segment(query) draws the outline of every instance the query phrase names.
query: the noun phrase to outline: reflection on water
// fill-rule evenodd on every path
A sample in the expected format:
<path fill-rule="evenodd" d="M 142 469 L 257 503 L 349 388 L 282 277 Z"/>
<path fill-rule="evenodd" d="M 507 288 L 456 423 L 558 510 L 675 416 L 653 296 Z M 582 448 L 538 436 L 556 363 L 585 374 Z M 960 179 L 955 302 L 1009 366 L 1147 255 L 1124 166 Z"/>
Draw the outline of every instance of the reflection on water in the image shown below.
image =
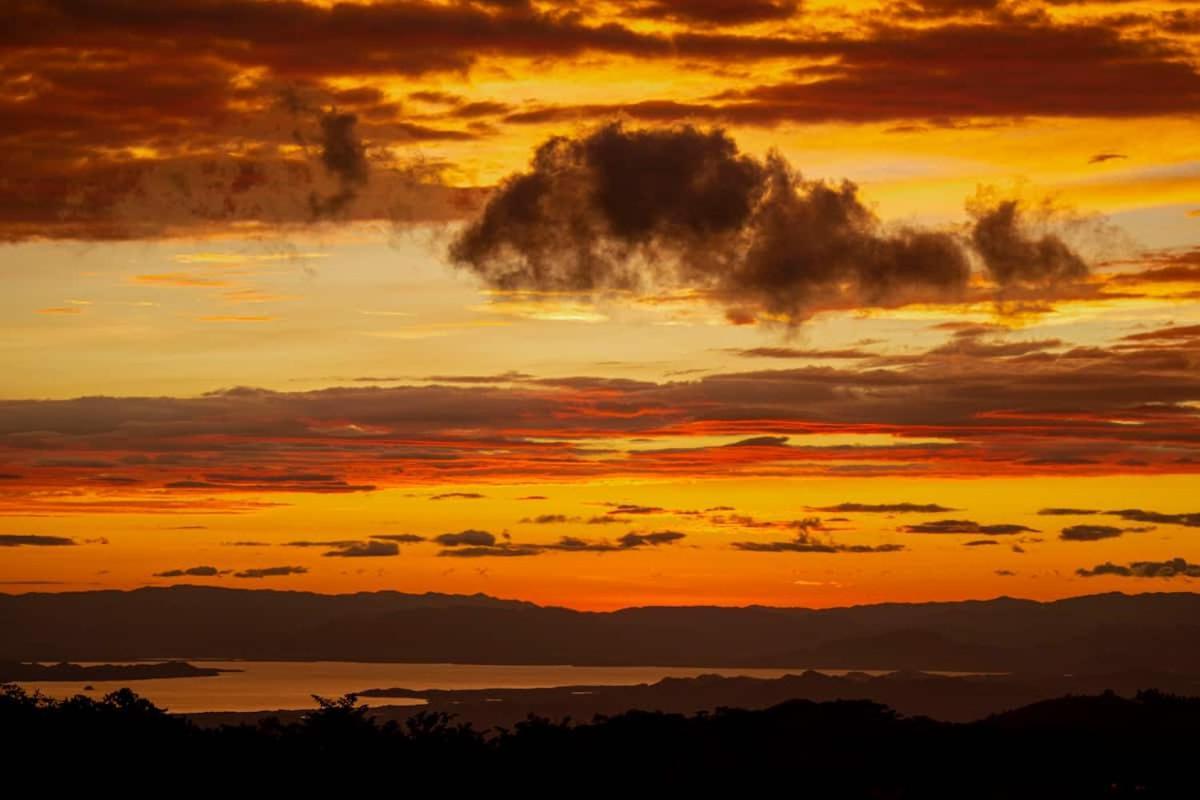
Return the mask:
<path fill-rule="evenodd" d="M 241 670 L 210 677 L 116 681 L 22 683 L 26 689 L 38 689 L 51 697 L 65 697 L 83 693 L 96 698 L 127 685 L 159 706 L 177 712 L 303 709 L 315 707 L 311 695 L 334 696 L 372 688 L 446 689 L 533 688 L 573 685 L 627 685 L 654 682 L 666 677 L 692 677 L 704 674 L 774 678 L 801 670 L 722 668 L 530 666 L 333 662 L 192 661 L 199 666 Z M 383 706 L 420 702 L 378 697 L 369 701 Z M 828 674 L 839 674 L 832 670 L 822 670 Z"/>

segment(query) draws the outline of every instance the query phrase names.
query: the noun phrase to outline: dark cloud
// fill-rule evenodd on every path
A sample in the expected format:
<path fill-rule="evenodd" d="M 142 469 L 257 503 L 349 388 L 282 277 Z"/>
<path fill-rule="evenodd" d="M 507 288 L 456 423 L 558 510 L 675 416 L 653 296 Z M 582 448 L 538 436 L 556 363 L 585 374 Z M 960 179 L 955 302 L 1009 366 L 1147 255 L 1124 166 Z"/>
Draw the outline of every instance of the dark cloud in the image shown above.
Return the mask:
<path fill-rule="evenodd" d="M 1168 34 L 1196 27 L 1192 17 L 1162 14 L 1132 33 L 1112 19 L 1063 20 L 1043 13 L 992 12 L 994 0 L 924 0 L 886 5 L 887 22 L 874 10 L 820 30 L 794 24 L 795 0 L 639 0 L 625 4 L 420 2 L 316 4 L 299 0 L 163 0 L 159 2 L 22 0 L 8 9 L 5 72 L 13 91 L 0 98 L 6 141 L 23 156 L 8 166 L 5 198 L 0 199 L 0 238 L 55 236 L 93 239 L 179 235 L 244 223 L 297 224 L 335 212 L 344 218 L 442 220 L 470 215 L 483 194 L 478 187 L 456 189 L 414 157 L 383 170 L 374 161 L 414 141 L 466 141 L 495 134 L 502 124 L 626 118 L 650 124 L 690 122 L 769 126 L 790 122 L 900 123 L 894 130 L 996 124 L 1030 117 L 1148 117 L 1193 111 L 1200 96 L 1200 78 L 1187 48 Z M 468 98 L 425 89 L 402 99 L 362 82 L 448 73 L 461 77 L 478 66 L 498 75 L 506 58 L 535 59 L 539 65 L 588 64 L 604 54 L 669 62 L 689 68 L 783 75 L 780 81 L 683 101 L 643 95 L 627 103 L 560 107 L 531 102 L 516 108 L 490 98 Z M 287 128 L 268 117 L 282 86 L 313 97 L 313 161 L 292 156 Z M 777 61 L 761 72 L 753 67 L 765 58 Z"/>
<path fill-rule="evenodd" d="M 944 513 L 958 510 L 938 504 L 921 504 L 905 502 L 896 503 L 870 504 L 851 502 L 845 502 L 836 505 L 820 507 L 812 507 L 808 510 L 836 513 Z"/>
<path fill-rule="evenodd" d="M 1112 152 L 1104 152 L 1093 155 L 1087 162 L 1090 164 L 1102 163 L 1113 160 L 1121 160 L 1129 158 L 1124 154 Z"/>
<path fill-rule="evenodd" d="M 1200 528 L 1200 512 L 1180 513 L 1164 513 L 1139 509 L 1120 509 L 1104 513 L 1129 521 L 1157 524 L 1166 524 Z"/>
<path fill-rule="evenodd" d="M 281 545 L 286 547 L 309 548 L 340 548 L 353 546 L 360 543 L 360 540 L 301 540 L 286 542 Z"/>
<path fill-rule="evenodd" d="M 787 19 L 796 14 L 799 7 L 798 0 L 644 0 L 632 3 L 626 13 L 636 16 L 710 25 L 737 25 Z"/>
<path fill-rule="evenodd" d="M 995 540 L 983 539 L 981 540 L 974 540 L 963 543 L 963 546 L 971 547 L 986 546 L 991 546 L 1000 544 Z"/>
<path fill-rule="evenodd" d="M 1081 279 L 1089 273 L 1088 264 L 1057 235 L 1050 233 L 1038 235 L 1030 231 L 1024 219 L 1020 204 L 1014 200 L 1003 200 L 994 205 L 974 209 L 975 219 L 970 238 L 993 279 L 1002 286 L 1022 284 L 1044 285 Z"/>
<path fill-rule="evenodd" d="M 878 545 L 849 545 L 816 538 L 803 529 L 790 541 L 756 542 L 750 541 L 732 542 L 732 548 L 748 552 L 771 553 L 793 552 L 802 553 L 850 554 L 891 553 L 902 551 L 906 549 L 904 545 L 887 543 Z"/>
<path fill-rule="evenodd" d="M 330 112 L 320 116 L 319 121 L 321 133 L 320 152 L 321 163 L 337 179 L 340 189 L 336 192 L 325 197 L 314 193 L 309 197 L 314 217 L 320 217 L 338 214 L 356 199 L 360 189 L 368 180 L 369 170 L 365 149 L 356 133 L 357 118 L 354 114 Z"/>
<path fill-rule="evenodd" d="M 1114 576 L 1121 577 L 1170 579 L 1175 578 L 1200 578 L 1200 564 L 1193 564 L 1179 557 L 1164 561 L 1136 561 L 1123 566 L 1107 561 L 1090 569 L 1080 568 L 1075 573 L 1082 577 Z"/>
<path fill-rule="evenodd" d="M 821 59 L 794 68 L 789 80 L 732 90 L 701 100 L 683 102 L 647 97 L 627 103 L 537 107 L 507 116 L 507 122 L 540 122 L 609 118 L 619 115 L 639 122 L 662 124 L 695 120 L 737 125 L 772 126 L 788 122 L 911 123 L 892 128 L 896 133 L 920 133 L 932 128 L 954 128 L 1030 117 L 1132 117 L 1187 112 L 1200 92 L 1200 76 L 1177 44 L 1153 35 L 1124 36 L 1119 28 L 1096 21 L 1056 22 L 1041 14 L 1027 14 L 919 25 L 877 24 L 842 35 L 795 37 L 740 37 L 738 42 L 698 31 L 674 37 L 679 53 L 695 58 L 723 56 L 742 61 L 752 50 L 760 57 Z"/>
<path fill-rule="evenodd" d="M 271 577 L 278 577 L 303 574 L 308 573 L 308 568 L 301 566 L 274 566 L 276 567 L 256 568 L 251 568 L 233 573 L 235 578 L 252 579 L 259 579 Z"/>
<path fill-rule="evenodd" d="M 685 533 L 674 531 L 654 531 L 645 533 L 629 532 L 614 542 L 606 540 L 592 540 L 569 536 L 565 536 L 553 543 L 530 543 L 498 542 L 489 533 L 482 536 L 472 536 L 466 541 L 461 535 L 449 534 L 450 540 L 439 536 L 434 540 L 448 548 L 440 552 L 439 556 L 472 558 L 495 557 L 516 557 L 533 556 L 556 552 L 577 553 L 607 553 L 627 551 L 649 546 L 654 547 L 673 544 L 687 538 Z M 480 531 L 467 531 L 463 533 L 477 534 L 484 533 Z"/>
<path fill-rule="evenodd" d="M 526 524 L 561 524 L 574 521 L 579 521 L 579 517 L 571 517 L 561 514 L 545 514 L 532 517 L 521 518 L 520 522 Z"/>
<path fill-rule="evenodd" d="M 1126 341 L 1168 340 L 1191 339 L 1200 338 L 1200 325 L 1189 325 L 1187 326 L 1171 326 L 1154 330 L 1132 334 L 1122 337 Z"/>
<path fill-rule="evenodd" d="M 382 557 L 399 555 L 400 550 L 398 544 L 390 541 L 370 541 L 350 544 L 322 554 L 327 557 Z"/>
<path fill-rule="evenodd" d="M 170 489 L 199 490 L 270 491 L 333 494 L 375 491 L 376 486 L 369 484 L 353 484 L 333 476 L 302 475 L 298 476 L 268 475 L 239 475 L 220 473 L 205 475 L 203 479 L 192 478 L 165 483 L 164 487 Z"/>
<path fill-rule="evenodd" d="M 1060 507 L 1041 508 L 1037 513 L 1046 516 L 1085 516 L 1094 515 L 1102 513 L 1101 511 L 1092 509 L 1084 509 Z"/>
<path fill-rule="evenodd" d="M 511 176 L 450 247 L 450 258 L 496 288 L 586 293 L 655 287 L 682 288 L 702 292 L 732 308 L 743 308 L 799 320 L 815 309 L 837 302 L 876 303 L 913 293 L 947 297 L 963 292 L 969 273 L 965 251 L 951 234 L 913 229 L 886 230 L 859 198 L 855 184 L 805 181 L 778 155 L 761 161 L 739 152 L 735 143 L 721 130 L 703 131 L 690 126 L 634 131 L 612 123 L 579 138 L 555 137 L 537 149 L 530 171 Z"/>
<path fill-rule="evenodd" d="M 427 540 L 425 537 L 417 534 L 384 534 L 382 535 L 371 535 L 371 539 L 387 541 L 399 543 L 419 543 Z"/>
<path fill-rule="evenodd" d="M 212 566 L 198 566 L 189 568 L 168 570 L 158 573 L 154 573 L 154 577 L 166 578 L 189 577 L 217 577 L 227 574 L 229 570 L 221 570 Z"/>
<path fill-rule="evenodd" d="M 65 537 L 58 536 L 38 535 L 0 534 L 0 547 L 45 546 L 73 546 L 77 544 L 75 540 Z"/>
<path fill-rule="evenodd" d="M 521 557 L 541 555 L 545 550 L 537 546 L 525 545 L 500 544 L 487 546 L 468 546 L 456 547 L 440 551 L 438 555 L 444 557 L 471 558 L 498 557 Z"/>
<path fill-rule="evenodd" d="M 1037 532 L 1036 530 L 1023 525 L 1015 524 L 995 524 L 985 525 L 971 520 L 939 520 L 903 526 L 902 530 L 909 533 L 924 534 L 983 534 L 995 536 L 1013 535 L 1026 532 Z"/>
<path fill-rule="evenodd" d="M 434 495 L 428 499 L 435 501 L 447 499 L 484 499 L 486 495 L 473 492 L 448 492 Z"/>
<path fill-rule="evenodd" d="M 1074 525 L 1062 529 L 1059 538 L 1065 541 L 1095 541 L 1120 537 L 1129 529 L 1103 525 Z"/>
<path fill-rule="evenodd" d="M 627 504 L 611 503 L 609 511 L 605 512 L 610 515 L 651 515 L 665 513 L 665 509 L 660 507 L 631 504 Z"/>
<path fill-rule="evenodd" d="M 432 541 L 447 547 L 472 546 L 491 546 L 497 544 L 495 535 L 487 531 L 472 529 L 468 529 L 455 533 L 447 533 L 436 536 Z"/>
<path fill-rule="evenodd" d="M 627 549 L 641 547 L 645 545 L 655 546 L 677 542 L 685 538 L 686 534 L 675 531 L 658 531 L 647 533 L 627 533 L 618 540 L 620 547 Z"/>

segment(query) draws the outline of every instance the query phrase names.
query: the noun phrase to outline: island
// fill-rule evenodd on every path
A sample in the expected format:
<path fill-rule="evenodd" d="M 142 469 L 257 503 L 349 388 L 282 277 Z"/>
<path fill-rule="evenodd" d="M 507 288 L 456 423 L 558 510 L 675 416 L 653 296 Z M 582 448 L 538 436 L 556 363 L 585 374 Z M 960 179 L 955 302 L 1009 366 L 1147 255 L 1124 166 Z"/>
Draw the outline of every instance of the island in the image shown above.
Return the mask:
<path fill-rule="evenodd" d="M 168 661 L 145 663 L 84 665 L 66 662 L 48 663 L 9 661 L 0 661 L 0 683 L 29 682 L 121 681 L 131 681 L 155 679 L 209 677 L 240 670 L 199 667 L 184 661 Z"/>

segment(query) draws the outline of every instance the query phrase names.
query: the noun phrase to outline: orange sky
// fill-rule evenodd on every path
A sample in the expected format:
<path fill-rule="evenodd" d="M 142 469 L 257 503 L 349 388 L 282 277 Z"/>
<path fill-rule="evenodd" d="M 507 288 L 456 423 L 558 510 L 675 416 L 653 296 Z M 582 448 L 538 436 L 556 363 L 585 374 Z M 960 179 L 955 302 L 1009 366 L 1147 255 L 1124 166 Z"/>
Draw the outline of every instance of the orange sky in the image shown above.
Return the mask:
<path fill-rule="evenodd" d="M 1190 3 L 887 2 L 858 4 L 666 0 L 578 5 L 566 2 L 325 3 L 187 0 L 71 4 L 31 0 L 0 39 L 0 139 L 8 156 L 0 194 L 0 371 L 0 590 L 14 592 L 186 582 L 295 589 L 483 592 L 590 609 L 661 603 L 816 605 L 1014 595 L 1037 597 L 1190 587 L 1200 525 L 1200 160 L 1200 16 Z"/>

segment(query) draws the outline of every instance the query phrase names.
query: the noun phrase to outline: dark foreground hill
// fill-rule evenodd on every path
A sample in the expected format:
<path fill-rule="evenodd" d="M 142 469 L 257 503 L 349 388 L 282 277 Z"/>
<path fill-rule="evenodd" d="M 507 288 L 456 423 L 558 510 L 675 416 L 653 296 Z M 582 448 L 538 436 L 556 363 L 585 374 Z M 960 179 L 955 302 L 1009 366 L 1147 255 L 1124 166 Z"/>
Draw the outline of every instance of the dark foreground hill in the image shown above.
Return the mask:
<path fill-rule="evenodd" d="M 327 702 L 294 724 L 267 720 L 254 726 L 203 728 L 158 710 L 126 689 L 99 701 L 82 698 L 59 702 L 29 696 L 11 686 L 0 692 L 0 743 L 11 777 L 20 774 L 49 788 L 65 773 L 86 777 L 91 788 L 152 783 L 158 791 L 215 790 L 238 796 L 267 788 L 274 794 L 303 787 L 305 796 L 333 787 L 338 795 L 408 791 L 431 784 L 454 797 L 471 790 L 517 796 L 620 791 L 623 795 L 722 789 L 743 797 L 769 786 L 772 795 L 824 798 L 1146 798 L 1195 796 L 1194 743 L 1200 724 L 1200 700 L 1146 692 L 1128 700 L 1112 694 L 1051 700 L 972 723 L 947 723 L 899 715 L 885 706 L 865 701 L 790 701 L 757 711 L 725 709 L 698 715 L 634 711 L 576 726 L 532 718 L 509 729 L 483 733 L 440 714 L 420 715 L 403 725 L 378 722 L 351 698 Z"/>
<path fill-rule="evenodd" d="M 597 614 L 488 597 L 383 592 L 342 595 L 179 586 L 136 590 L 0 595 L 0 659 L 13 661 L 122 660 L 145 658 L 219 658 L 517 664 L 658 665 L 1048 672 L 1150 670 L 1200 674 L 1200 595 L 1192 593 L 1084 596 L 1046 603 L 1004 597 L 985 601 L 875 605 L 819 610 L 792 608 L 646 607 Z"/>

